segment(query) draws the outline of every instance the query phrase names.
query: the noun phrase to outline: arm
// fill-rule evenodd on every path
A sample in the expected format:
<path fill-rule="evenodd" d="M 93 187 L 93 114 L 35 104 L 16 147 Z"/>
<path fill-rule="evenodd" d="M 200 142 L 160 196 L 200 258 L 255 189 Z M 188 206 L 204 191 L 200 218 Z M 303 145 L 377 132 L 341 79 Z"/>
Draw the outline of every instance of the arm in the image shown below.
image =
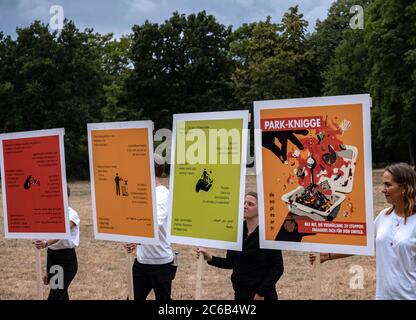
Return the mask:
<path fill-rule="evenodd" d="M 31 243 L 33 243 L 37 249 L 44 249 L 58 242 L 60 240 L 55 239 L 53 240 L 35 240 L 35 241 Z"/>
<path fill-rule="evenodd" d="M 197 256 L 199 259 L 199 255 L 202 254 L 204 258 L 204 260 L 206 260 L 208 264 L 213 266 L 225 269 L 231 269 L 235 266 L 234 265 L 232 254 L 228 249 L 227 252 L 226 258 L 219 257 L 213 256 L 205 249 L 203 248 L 197 248 Z"/>
<path fill-rule="evenodd" d="M 48 247 L 58 242 L 59 241 L 61 240 L 47 240 L 46 243 L 46 247 Z"/>
<path fill-rule="evenodd" d="M 80 223 L 80 219 L 77 212 L 71 208 L 69 208 L 69 217 L 70 227 L 71 231 L 78 226 L 79 226 Z"/>
<path fill-rule="evenodd" d="M 160 194 L 156 197 L 156 201 L 157 221 L 159 230 L 165 225 L 167 226 L 169 207 L 169 193 L 162 193 L 164 194 Z"/>
<path fill-rule="evenodd" d="M 321 253 L 320 256 L 320 262 L 321 264 L 325 262 L 330 260 L 334 260 L 349 257 L 353 255 L 348 254 L 344 254 L 326 253 Z M 316 259 L 317 255 L 318 254 L 310 253 L 309 256 L 309 261 L 311 265 L 313 265 Z"/>
<path fill-rule="evenodd" d="M 212 259 L 208 264 L 219 268 L 226 269 L 233 269 L 234 265 L 232 257 L 229 250 L 227 252 L 226 258 L 218 257 L 213 256 Z"/>
<path fill-rule="evenodd" d="M 224 269 L 233 269 L 234 265 L 233 257 L 231 251 L 227 249 L 227 253 L 225 258 L 213 256 L 212 257 L 211 261 L 207 261 L 209 265 Z"/>
<path fill-rule="evenodd" d="M 339 254 L 327 253 L 329 254 L 325 257 L 327 258 L 325 261 L 330 260 L 333 260 L 349 257 L 354 255 L 348 254 Z M 324 261 L 322 261 L 323 260 L 322 255 L 321 253 L 321 262 L 322 264 Z"/>
<path fill-rule="evenodd" d="M 267 291 L 269 291 L 274 288 L 277 282 L 283 274 L 284 268 L 282 254 L 280 250 L 268 250 L 269 252 L 268 256 L 268 260 L 271 261 L 271 267 L 269 271 L 265 276 L 262 282 L 256 292 L 256 296 L 264 297 Z"/>
<path fill-rule="evenodd" d="M 43 249 L 48 247 L 60 241 L 59 239 L 54 239 L 52 240 L 36 240 L 32 242 L 38 250 L 39 249 Z M 78 215 L 74 209 L 69 208 L 69 215 L 70 229 L 73 230 L 80 222 Z"/>

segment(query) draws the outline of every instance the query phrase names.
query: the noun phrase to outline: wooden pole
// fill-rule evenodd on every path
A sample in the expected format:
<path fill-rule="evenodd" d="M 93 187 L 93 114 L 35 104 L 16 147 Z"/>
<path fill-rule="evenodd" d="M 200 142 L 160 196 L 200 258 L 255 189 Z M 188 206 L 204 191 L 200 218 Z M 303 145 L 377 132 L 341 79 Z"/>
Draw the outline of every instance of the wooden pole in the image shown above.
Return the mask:
<path fill-rule="evenodd" d="M 128 290 L 128 294 L 129 300 L 134 300 L 134 296 L 133 277 L 132 269 L 133 261 L 133 254 L 131 253 L 127 253 L 127 272 Z"/>
<path fill-rule="evenodd" d="M 202 273 L 204 261 L 204 257 L 203 254 L 200 254 L 199 257 L 197 264 L 196 286 L 195 299 L 196 300 L 201 300 L 202 284 Z"/>
<path fill-rule="evenodd" d="M 35 262 L 36 272 L 37 292 L 37 300 L 43 300 L 44 298 L 43 285 L 43 281 L 41 263 L 41 254 L 40 249 L 34 248 L 35 250 Z"/>
<path fill-rule="evenodd" d="M 313 293 L 313 299 L 316 300 L 321 300 L 321 265 L 320 261 L 321 259 L 321 255 L 319 252 L 313 266 L 314 268 L 314 274 Z"/>

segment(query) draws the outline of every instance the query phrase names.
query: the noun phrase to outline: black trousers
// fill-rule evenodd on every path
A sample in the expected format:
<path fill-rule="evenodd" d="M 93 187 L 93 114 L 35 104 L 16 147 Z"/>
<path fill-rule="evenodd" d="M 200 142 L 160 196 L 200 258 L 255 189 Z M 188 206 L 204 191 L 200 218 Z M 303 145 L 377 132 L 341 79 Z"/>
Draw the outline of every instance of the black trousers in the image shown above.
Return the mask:
<path fill-rule="evenodd" d="M 235 300 L 253 300 L 255 296 L 257 289 L 257 287 L 253 287 L 239 286 L 233 285 L 234 291 L 234 296 Z M 266 292 L 264 296 L 265 301 L 266 300 L 278 300 L 278 299 L 277 293 L 275 289 Z"/>
<path fill-rule="evenodd" d="M 78 264 L 75 249 L 65 249 L 55 250 L 47 249 L 47 264 L 48 284 L 51 280 L 55 282 L 55 277 L 60 273 L 56 271 L 50 269 L 54 266 L 58 266 L 62 267 L 63 271 L 63 288 L 50 289 L 48 300 L 69 300 L 68 289 L 77 272 L 78 268 Z M 56 280 L 56 285 L 58 282 Z"/>
<path fill-rule="evenodd" d="M 175 276 L 177 267 L 170 264 L 172 263 L 156 265 L 145 264 L 139 263 L 136 258 L 133 267 L 133 274 L 134 296 L 134 300 L 145 300 L 152 289 L 154 290 L 156 300 L 161 301 L 166 301 L 171 300 L 171 293 L 172 281 Z"/>

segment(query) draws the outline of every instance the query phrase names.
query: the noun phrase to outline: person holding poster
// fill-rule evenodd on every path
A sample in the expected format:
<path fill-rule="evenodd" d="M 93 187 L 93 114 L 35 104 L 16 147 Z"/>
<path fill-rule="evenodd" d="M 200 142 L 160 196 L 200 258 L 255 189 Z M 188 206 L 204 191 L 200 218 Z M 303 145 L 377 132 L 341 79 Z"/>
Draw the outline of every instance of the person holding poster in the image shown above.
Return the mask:
<path fill-rule="evenodd" d="M 133 274 L 134 300 L 145 300 L 152 289 L 154 290 L 156 300 L 162 301 L 171 300 L 171 293 L 172 281 L 175 276 L 177 267 L 173 265 L 174 255 L 170 244 L 167 240 L 167 228 L 168 210 L 169 190 L 161 184 L 159 179 L 162 175 L 164 171 L 164 159 L 159 155 L 155 153 L 154 158 L 157 216 L 160 245 L 155 245 L 143 244 L 139 245 L 130 243 L 124 246 L 128 253 L 136 251 L 137 257 L 133 266 Z"/>
<path fill-rule="evenodd" d="M 79 244 L 79 228 L 80 220 L 77 212 L 70 207 L 68 207 L 70 224 L 70 240 L 37 240 L 33 242 L 37 249 L 43 249 L 47 248 L 47 270 L 44 279 L 45 284 L 49 284 L 51 289 L 47 300 L 69 300 L 68 289 L 77 272 L 78 268 L 77 256 L 75 249 Z M 68 199 L 70 195 L 70 189 L 68 185 L 67 189 Z"/>
<path fill-rule="evenodd" d="M 250 192 L 245 196 L 244 210 L 243 251 L 236 251 L 228 250 L 225 258 L 213 256 L 207 251 L 201 248 L 197 248 L 197 255 L 202 254 L 209 265 L 226 269 L 233 269 L 231 279 L 235 293 L 235 300 L 277 300 L 276 284 L 282 275 L 284 270 L 283 263 L 282 254 L 280 250 L 260 249 L 259 243 L 257 192 Z"/>
<path fill-rule="evenodd" d="M 405 163 L 399 163 L 388 166 L 385 170 L 383 176 L 381 192 L 385 195 L 386 201 L 392 206 L 381 211 L 375 220 L 376 258 L 376 300 L 416 300 L 416 214 L 416 173 L 412 167 Z M 327 254 L 321 254 L 320 262 L 342 258 L 350 256 L 349 255 L 325 253 Z M 310 262 L 314 263 L 316 256 L 315 254 L 310 254 Z"/>

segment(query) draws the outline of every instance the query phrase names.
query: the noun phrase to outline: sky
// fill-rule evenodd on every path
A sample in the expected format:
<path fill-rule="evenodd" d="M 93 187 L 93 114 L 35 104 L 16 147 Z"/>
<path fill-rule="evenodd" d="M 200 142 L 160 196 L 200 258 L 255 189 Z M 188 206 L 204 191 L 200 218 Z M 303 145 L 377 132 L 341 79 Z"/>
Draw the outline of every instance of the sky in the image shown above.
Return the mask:
<path fill-rule="evenodd" d="M 171 16 L 174 11 L 186 14 L 194 13 L 204 10 L 209 14 L 214 15 L 218 21 L 226 26 L 232 25 L 234 30 L 242 24 L 264 20 L 268 16 L 272 16 L 272 22 L 279 23 L 290 6 L 298 5 L 301 12 L 309 23 L 308 31 L 312 33 L 317 19 L 323 20 L 327 16 L 327 12 L 333 0 L 308 0 L 304 1 L 296 0 L 117 0 L 0 0 L 0 31 L 15 38 L 16 27 L 27 27 L 35 20 L 39 20 L 47 24 L 56 12 L 50 13 L 51 6 L 56 5 L 62 6 L 65 18 L 73 20 L 79 29 L 92 28 L 97 32 L 103 34 L 112 32 L 116 37 L 130 33 L 132 25 L 143 24 L 146 20 L 157 23 L 162 23 Z"/>

